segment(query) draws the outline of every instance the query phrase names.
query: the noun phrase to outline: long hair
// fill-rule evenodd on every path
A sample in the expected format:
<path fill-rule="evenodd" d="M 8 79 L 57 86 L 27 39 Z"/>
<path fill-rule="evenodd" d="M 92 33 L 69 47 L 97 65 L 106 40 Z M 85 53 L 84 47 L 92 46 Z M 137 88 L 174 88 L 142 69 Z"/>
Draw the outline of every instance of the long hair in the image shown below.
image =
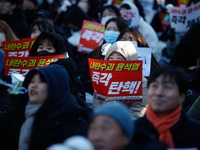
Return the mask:
<path fill-rule="evenodd" d="M 10 41 L 19 40 L 19 38 L 17 38 L 17 37 L 10 27 L 5 21 L 1 20 L 0 21 L 0 29 L 2 30 L 6 37 L 6 41 Z"/>

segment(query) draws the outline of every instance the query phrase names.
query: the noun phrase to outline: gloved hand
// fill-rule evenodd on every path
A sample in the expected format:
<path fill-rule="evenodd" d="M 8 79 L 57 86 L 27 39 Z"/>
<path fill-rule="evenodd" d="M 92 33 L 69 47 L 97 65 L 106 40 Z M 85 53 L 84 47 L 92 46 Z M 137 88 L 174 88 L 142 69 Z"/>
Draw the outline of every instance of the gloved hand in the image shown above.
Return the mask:
<path fill-rule="evenodd" d="M 170 28 L 167 33 L 168 40 L 169 39 L 172 43 L 175 39 L 175 29 L 174 28 Z"/>
<path fill-rule="evenodd" d="M 0 79 L 4 81 L 4 82 L 11 83 L 11 76 L 6 76 L 5 74 L 1 73 L 0 74 Z M 0 93 L 8 89 L 8 87 L 1 84 L 0 85 Z"/>

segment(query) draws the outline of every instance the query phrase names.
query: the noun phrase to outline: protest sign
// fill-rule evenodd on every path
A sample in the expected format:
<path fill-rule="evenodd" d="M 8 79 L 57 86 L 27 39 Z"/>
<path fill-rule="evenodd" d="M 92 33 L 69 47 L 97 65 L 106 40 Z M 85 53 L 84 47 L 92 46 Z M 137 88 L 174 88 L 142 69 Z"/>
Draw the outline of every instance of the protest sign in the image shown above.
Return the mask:
<path fill-rule="evenodd" d="M 136 50 L 138 55 L 138 59 L 143 61 L 143 65 L 142 69 L 143 71 L 143 76 L 148 77 L 150 75 L 151 65 L 151 53 L 152 49 L 150 48 L 140 47 L 136 47 Z"/>
<path fill-rule="evenodd" d="M 177 5 L 178 7 L 182 7 L 182 8 L 186 7 L 188 3 L 190 0 L 177 0 Z"/>
<path fill-rule="evenodd" d="M 90 21 L 84 20 L 81 31 L 81 35 L 80 40 L 78 47 L 78 51 L 84 53 L 89 53 L 94 49 L 97 47 L 103 42 L 104 38 L 105 25 L 102 25 L 102 24 Z"/>
<path fill-rule="evenodd" d="M 35 38 L 29 39 L 30 38 L 26 38 L 26 39 L 14 41 L 6 41 L 2 42 L 3 52 L 4 50 L 5 55 L 8 57 L 27 57 L 29 56 L 29 52 L 35 40 Z"/>
<path fill-rule="evenodd" d="M 152 11 L 153 9 L 154 4 L 154 0 L 138 0 L 138 1 L 141 5 L 143 8 L 146 13 L 147 11 L 147 13 Z"/>
<path fill-rule="evenodd" d="M 121 17 L 125 19 L 127 23 L 130 28 L 133 27 L 137 29 L 139 29 L 140 22 L 139 24 L 140 17 L 138 9 L 132 9 L 128 10 L 120 11 Z"/>
<path fill-rule="evenodd" d="M 121 3 L 122 3 L 122 0 L 113 0 L 112 3 L 112 5 L 114 5 L 118 8 L 119 8 Z"/>
<path fill-rule="evenodd" d="M 182 8 L 174 7 L 170 9 L 170 16 L 171 28 L 175 28 L 175 32 L 178 33 L 184 33 L 188 31 L 195 23 L 200 22 L 200 2 L 192 6 L 186 8 Z"/>
<path fill-rule="evenodd" d="M 59 58 L 63 58 L 63 55 L 55 55 L 53 56 L 45 56 L 39 57 L 41 56 L 35 57 L 6 57 L 6 56 L 2 59 L 4 59 L 4 64 L 5 74 L 8 75 L 13 74 L 11 73 L 22 74 L 23 76 L 27 76 L 26 75 L 30 69 L 46 66 L 47 66 L 55 59 Z"/>
<path fill-rule="evenodd" d="M 131 61 L 109 61 L 93 59 L 89 59 L 89 66 L 91 78 L 94 90 L 94 97 L 99 100 L 104 101 L 105 101 L 106 98 L 110 97 L 114 97 L 115 101 L 123 103 L 142 102 L 142 62 L 141 60 Z"/>
<path fill-rule="evenodd" d="M 165 31 L 170 24 L 169 19 L 170 21 L 170 17 L 168 13 L 158 13 L 161 25 L 163 30 Z"/>

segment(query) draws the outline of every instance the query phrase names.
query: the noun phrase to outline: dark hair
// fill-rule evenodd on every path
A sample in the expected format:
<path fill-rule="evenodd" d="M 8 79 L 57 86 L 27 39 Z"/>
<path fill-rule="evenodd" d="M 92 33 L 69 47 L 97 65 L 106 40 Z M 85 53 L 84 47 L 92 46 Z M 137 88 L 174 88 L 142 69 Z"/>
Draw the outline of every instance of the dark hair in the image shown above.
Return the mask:
<path fill-rule="evenodd" d="M 108 6 L 103 6 L 100 12 L 101 15 L 99 16 L 102 17 L 102 14 L 105 9 L 107 9 L 112 12 L 114 12 L 119 18 L 121 16 L 119 10 L 116 6 L 112 5 L 106 5 Z"/>
<path fill-rule="evenodd" d="M 196 3 L 200 2 L 200 0 L 190 0 L 187 5 L 187 8 L 189 5 L 190 7 L 192 3 L 196 4 Z"/>
<path fill-rule="evenodd" d="M 138 47 L 149 47 L 146 41 L 140 32 L 135 28 L 125 28 L 127 29 L 123 29 L 120 33 L 120 34 L 117 39 L 117 41 L 121 41 L 120 40 L 123 36 L 125 33 L 129 33 L 133 35 L 136 40 L 138 44 Z"/>
<path fill-rule="evenodd" d="M 105 27 L 106 28 L 109 23 L 113 21 L 117 23 L 116 24 L 118 28 L 119 32 L 120 32 L 124 29 L 128 27 L 128 24 L 127 23 L 123 18 L 119 17 L 115 17 L 110 19 L 106 22 Z"/>
<path fill-rule="evenodd" d="M 39 47 L 39 45 L 40 45 L 44 42 L 45 42 L 49 45 L 52 45 L 56 50 L 56 41 L 50 37 L 46 36 L 45 36 L 41 37 L 41 39 L 39 41 L 37 46 Z M 57 53 L 57 50 L 56 51 Z"/>
<path fill-rule="evenodd" d="M 31 35 L 31 33 L 34 26 L 37 25 L 39 30 L 42 32 L 43 31 L 45 31 L 54 32 L 54 28 L 53 25 L 46 20 L 42 19 L 43 20 L 37 20 L 32 23 L 30 27 L 29 34 L 29 38 Z"/>
<path fill-rule="evenodd" d="M 165 76 L 164 77 L 164 78 L 169 77 L 170 79 L 174 79 L 174 80 L 178 86 L 179 90 L 179 94 L 184 94 L 182 93 L 186 94 L 189 87 L 189 80 L 185 72 L 184 71 L 174 67 L 170 66 L 164 66 L 160 67 L 151 73 L 151 74 L 148 80 L 148 88 L 150 84 L 156 80 L 156 78 L 157 78 L 161 75 Z"/>

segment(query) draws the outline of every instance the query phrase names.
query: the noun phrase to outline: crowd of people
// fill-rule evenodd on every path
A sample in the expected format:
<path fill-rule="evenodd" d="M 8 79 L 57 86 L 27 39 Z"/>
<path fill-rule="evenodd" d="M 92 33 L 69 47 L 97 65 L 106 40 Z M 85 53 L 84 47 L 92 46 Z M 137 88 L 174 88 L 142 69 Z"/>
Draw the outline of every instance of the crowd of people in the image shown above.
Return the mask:
<path fill-rule="evenodd" d="M 104 150 L 163 150 L 180 148 L 185 149 L 190 148 L 194 150 L 200 149 L 200 35 L 200 22 L 194 23 L 186 33 L 178 33 L 171 27 L 170 22 L 166 28 L 162 28 L 162 23 L 159 17 L 159 13 L 170 14 L 170 7 L 178 7 L 178 0 L 145 0 L 152 4 L 152 9 L 147 11 L 141 0 L 124 0 L 120 1 L 100 0 L 0 0 L 0 150 Z M 114 97 L 108 97 L 102 101 L 97 99 L 90 74 L 89 58 L 104 61 L 139 61 L 138 51 L 140 47 L 151 49 L 150 58 L 149 76 L 141 75 L 142 102 L 121 103 L 116 101 Z M 1 42 L 22 40 L 27 38 L 35 40 L 29 52 L 28 56 L 32 57 L 51 56 L 61 55 L 62 57 L 53 61 L 47 66 L 31 69 L 25 77 L 22 85 L 28 92 L 16 94 L 10 93 L 8 89 L 12 82 L 13 78 L 5 73 L 3 58 L 6 56 Z M 81 30 L 84 19 L 105 25 L 104 38 L 98 46 L 88 54 L 77 51 L 81 35 Z M 120 15 L 121 11 L 138 9 L 139 26 L 134 28 Z M 200 3 L 200 0 L 189 0 L 187 7 Z M 87 102 L 92 99 L 92 104 Z M 134 76 L 134 72 L 130 72 Z"/>

